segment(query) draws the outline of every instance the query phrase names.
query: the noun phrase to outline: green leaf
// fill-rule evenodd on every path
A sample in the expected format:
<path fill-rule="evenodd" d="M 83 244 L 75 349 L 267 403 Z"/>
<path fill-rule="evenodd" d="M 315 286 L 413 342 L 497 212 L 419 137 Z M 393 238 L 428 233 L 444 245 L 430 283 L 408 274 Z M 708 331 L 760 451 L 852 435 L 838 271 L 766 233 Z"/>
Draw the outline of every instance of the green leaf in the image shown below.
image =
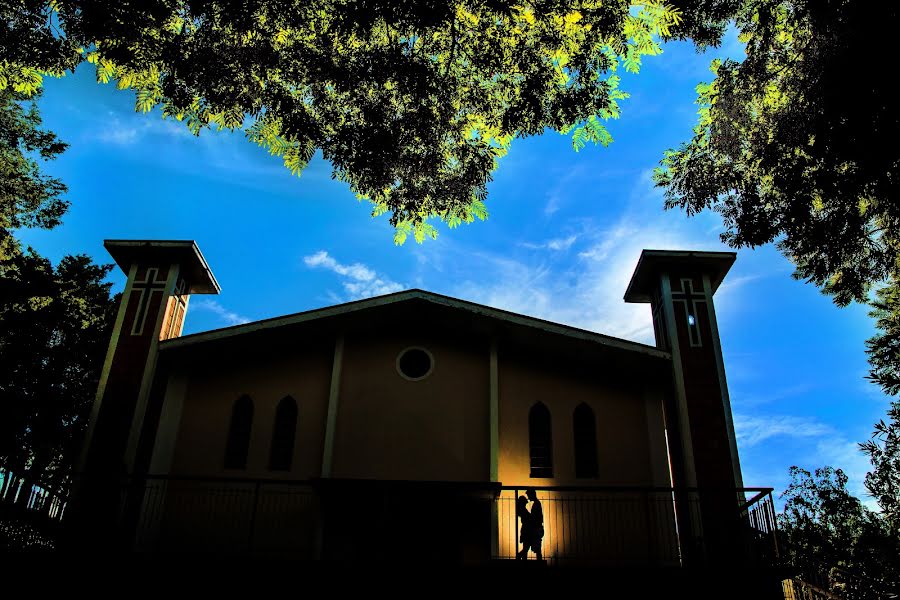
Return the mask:
<path fill-rule="evenodd" d="M 151 90 L 139 90 L 137 93 L 136 106 L 136 110 L 143 112 L 150 112 L 156 104 L 156 93 Z"/>
<path fill-rule="evenodd" d="M 407 220 L 398 223 L 395 228 L 395 234 L 393 238 L 394 244 L 398 246 L 403 245 L 413 228 L 412 224 Z"/>
<path fill-rule="evenodd" d="M 613 138 L 605 127 L 596 116 L 591 116 L 584 125 L 576 129 L 573 135 L 573 149 L 577 152 L 581 150 L 590 142 L 603 145 L 605 147 L 613 142 Z"/>

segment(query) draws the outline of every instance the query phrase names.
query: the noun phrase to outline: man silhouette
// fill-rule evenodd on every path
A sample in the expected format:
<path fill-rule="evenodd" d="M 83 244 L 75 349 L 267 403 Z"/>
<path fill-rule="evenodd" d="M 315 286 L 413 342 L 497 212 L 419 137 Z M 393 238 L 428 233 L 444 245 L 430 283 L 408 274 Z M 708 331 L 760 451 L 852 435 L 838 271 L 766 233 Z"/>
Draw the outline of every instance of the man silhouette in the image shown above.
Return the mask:
<path fill-rule="evenodd" d="M 542 560 L 542 539 L 544 535 L 543 517 L 542 506 L 534 489 L 530 489 L 526 490 L 526 497 L 532 502 L 529 519 L 530 539 L 525 544 L 524 552 L 527 558 L 527 552 L 529 545 L 536 555 L 537 560 Z"/>

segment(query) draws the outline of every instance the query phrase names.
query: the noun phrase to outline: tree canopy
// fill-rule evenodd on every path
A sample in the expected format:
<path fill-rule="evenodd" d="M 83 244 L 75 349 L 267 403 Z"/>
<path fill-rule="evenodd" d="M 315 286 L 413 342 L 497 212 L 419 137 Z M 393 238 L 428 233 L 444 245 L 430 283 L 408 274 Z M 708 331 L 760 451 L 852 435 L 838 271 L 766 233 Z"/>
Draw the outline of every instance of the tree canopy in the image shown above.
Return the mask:
<path fill-rule="evenodd" d="M 735 20 L 746 46 L 746 59 L 713 63 L 714 81 L 698 86 L 699 120 L 692 139 L 666 154 L 654 178 L 665 190 L 667 208 L 681 207 L 690 215 L 710 208 L 724 217 L 723 241 L 735 247 L 753 247 L 774 241 L 796 267 L 794 277 L 812 282 L 842 307 L 853 301 L 871 303 L 878 333 L 867 341 L 871 379 L 889 395 L 900 393 L 900 203 L 897 196 L 900 168 L 900 114 L 891 75 L 878 57 L 891 56 L 900 15 L 897 5 L 874 6 L 861 0 L 750 0 L 743 3 Z M 900 504 L 900 403 L 894 401 L 886 421 L 877 422 L 872 439 L 860 445 L 874 464 L 865 484 L 895 525 Z"/>
<path fill-rule="evenodd" d="M 67 147 L 42 127 L 35 103 L 45 76 L 59 76 L 86 61 L 95 65 L 98 81 L 135 92 L 137 110 L 148 112 L 157 107 L 198 135 L 207 127 L 240 131 L 299 175 L 317 150 L 331 163 L 334 176 L 373 204 L 373 215 L 390 214 L 398 242 L 437 234 L 429 219 L 438 218 L 452 226 L 486 216 L 487 183 L 512 140 L 552 130 L 571 135 L 574 149 L 613 141 L 603 123 L 620 115 L 619 69 L 637 73 L 644 57 L 660 54 L 662 40 L 690 39 L 699 47 L 718 43 L 729 20 L 735 19 L 748 56 L 744 61 L 713 62 L 714 81 L 698 86 L 699 120 L 692 139 L 666 155 L 656 176 L 669 208 L 718 211 L 725 219 L 724 241 L 738 248 L 775 242 L 797 267 L 795 275 L 819 286 L 839 304 L 869 300 L 873 286 L 886 281 L 871 304 L 880 333 L 868 341 L 872 378 L 891 394 L 900 393 L 900 211 L 896 198 L 900 118 L 881 56 L 889 56 L 899 8 L 853 0 L 552 0 L 540 3 L 502 0 L 155 0 L 103 3 L 86 0 L 0 0 L 0 239 L 0 459 L 12 469 L 65 472 L 70 469 L 96 384 L 116 303 L 103 280 L 109 269 L 80 256 L 64 258 L 57 268 L 31 250 L 23 251 L 8 232 L 16 227 L 55 227 L 66 209 L 65 185 L 40 171 L 40 161 L 54 158 Z M 846 491 L 846 475 L 829 467 L 812 474 L 794 467 L 781 526 L 799 560 L 834 565 L 885 581 L 897 552 L 900 478 L 900 406 L 897 401 L 863 448 L 874 463 L 865 485 L 881 507 L 883 517 L 869 511 Z"/>
<path fill-rule="evenodd" d="M 782 496 L 784 507 L 778 521 L 785 556 L 795 567 L 800 569 L 799 579 L 848 600 L 886 597 L 885 592 L 900 587 L 900 570 L 897 566 L 896 558 L 900 549 L 900 538 L 885 517 L 868 509 L 846 489 L 848 477 L 841 470 L 826 466 L 818 469 L 813 473 L 795 466 L 790 469 L 791 482 Z"/>
<path fill-rule="evenodd" d="M 52 485 L 72 471 L 95 392 L 115 313 L 116 300 L 109 297 L 111 283 L 103 281 L 113 265 L 94 265 L 87 256 L 65 256 L 56 267 L 31 249 L 24 250 L 14 236 L 14 229 L 26 227 L 52 228 L 58 225 L 69 204 L 63 197 L 65 184 L 41 171 L 44 162 L 55 158 L 68 147 L 52 132 L 42 129 L 37 104 L 40 93 L 33 80 L 21 77 L 1 81 L 0 92 L 0 462 L 6 473 Z M 5 476 L 1 492 L 10 492 L 10 481 Z"/>
<path fill-rule="evenodd" d="M 900 537 L 900 400 L 894 398 L 886 417 L 875 424 L 872 438 L 860 446 L 869 457 L 873 467 L 866 477 L 865 484 L 869 492 L 878 502 L 886 517 Z M 890 283 L 879 289 L 872 303 L 873 309 L 870 315 L 876 319 L 877 334 L 867 341 L 867 351 L 871 368 L 869 378 L 889 394 L 896 396 L 900 390 L 900 289 L 895 278 Z"/>
<path fill-rule="evenodd" d="M 713 62 L 714 81 L 698 86 L 699 120 L 692 140 L 667 153 L 656 175 L 657 183 L 665 188 L 667 207 L 681 207 L 689 214 L 709 208 L 721 213 L 725 226 L 724 241 L 736 247 L 752 247 L 775 241 L 796 266 L 795 276 L 813 282 L 843 306 L 854 300 L 866 303 L 871 286 L 897 272 L 900 247 L 900 205 L 896 197 L 900 164 L 900 114 L 893 90 L 893 80 L 880 57 L 892 55 L 900 8 L 887 4 L 874 11 L 870 3 L 857 0 L 755 0 L 744 2 L 736 18 L 741 40 L 746 43 L 746 60 Z"/>
<path fill-rule="evenodd" d="M 113 265 L 94 265 L 87 256 L 65 256 L 56 267 L 30 249 L 23 252 L 17 242 L 12 242 L 10 256 L 0 260 L 0 412 L 0 464 L 16 473 L 37 472 L 43 477 L 55 472 L 61 477 L 73 470 L 97 385 L 115 315 L 118 300 L 110 297 L 111 283 L 103 281 Z"/>
<path fill-rule="evenodd" d="M 53 159 L 66 148 L 66 144 L 59 141 L 53 133 L 40 128 L 41 122 L 36 103 L 38 94 L 30 95 L 7 87 L 0 90 L 0 258 L 6 256 L 11 250 L 8 230 L 21 227 L 40 227 L 49 228 L 58 224 L 69 203 L 61 197 L 66 190 L 65 185 L 59 180 L 42 173 L 40 162 Z"/>
<path fill-rule="evenodd" d="M 27 90 L 37 89 L 41 74 L 59 74 L 86 60 L 96 65 L 98 80 L 136 91 L 136 108 L 146 112 L 160 105 L 164 115 L 181 121 L 197 135 L 206 127 L 243 129 L 249 139 L 282 159 L 289 170 L 299 175 L 317 150 L 333 165 L 333 175 L 373 204 L 373 215 L 389 213 L 400 243 L 412 232 L 418 241 L 437 232 L 427 220 L 434 216 L 452 226 L 486 216 L 487 183 L 513 139 L 553 130 L 571 134 L 576 150 L 591 142 L 607 145 L 612 139 L 602 122 L 620 116 L 619 101 L 628 96 L 619 87 L 618 67 L 637 72 L 644 56 L 661 53 L 660 39 L 691 38 L 701 45 L 716 43 L 739 2 L 732 0 L 611 1 L 565 0 L 537 3 L 502 0 L 429 1 L 389 0 L 159 0 L 108 4 L 79 0 L 8 2 L 3 12 L 8 27 L 0 33 L 0 83 Z"/>

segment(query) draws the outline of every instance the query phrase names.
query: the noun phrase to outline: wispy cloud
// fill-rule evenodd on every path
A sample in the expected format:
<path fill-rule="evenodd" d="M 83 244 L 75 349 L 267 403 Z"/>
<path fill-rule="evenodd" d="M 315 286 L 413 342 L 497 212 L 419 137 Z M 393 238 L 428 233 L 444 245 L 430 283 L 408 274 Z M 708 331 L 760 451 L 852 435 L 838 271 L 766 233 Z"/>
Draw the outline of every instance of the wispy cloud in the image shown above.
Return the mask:
<path fill-rule="evenodd" d="M 734 419 L 736 434 L 743 458 L 756 457 L 758 461 L 770 450 L 761 442 L 769 442 L 776 437 L 789 439 L 789 463 L 776 461 L 777 467 L 773 464 L 760 470 L 758 464 L 756 470 L 745 468 L 745 483 L 753 481 L 784 488 L 787 484 L 787 465 L 796 464 L 811 471 L 826 465 L 841 469 L 848 475 L 848 490 L 870 508 L 877 511 L 877 503 L 869 496 L 864 484 L 864 479 L 871 466 L 867 458 L 860 450 L 858 444 L 839 432 L 836 428 L 811 417 L 784 415 L 754 415 L 735 413 Z"/>
<path fill-rule="evenodd" d="M 544 213 L 546 217 L 551 217 L 560 210 L 570 197 L 570 192 L 575 182 L 584 179 L 586 166 L 581 165 L 575 165 L 564 170 L 557 178 L 555 185 L 547 192 Z"/>
<path fill-rule="evenodd" d="M 562 200 L 562 195 L 558 190 L 554 190 L 547 194 L 547 201 L 544 208 L 544 214 L 547 216 L 551 216 L 559 210 Z"/>
<path fill-rule="evenodd" d="M 110 112 L 106 121 L 106 127 L 95 134 L 96 139 L 104 143 L 120 146 L 132 146 L 148 135 L 178 138 L 187 138 L 194 137 L 183 123 L 163 119 L 157 114 L 142 115 L 132 118 L 122 119 L 115 112 Z"/>
<path fill-rule="evenodd" d="M 856 442 L 851 441 L 842 435 L 835 435 L 824 438 L 817 443 L 816 450 L 822 462 L 816 466 L 830 465 L 843 470 L 848 475 L 848 490 L 870 508 L 874 510 L 878 509 L 877 503 L 869 494 L 864 485 L 865 475 L 871 470 L 872 466 L 867 456 L 863 454 Z"/>
<path fill-rule="evenodd" d="M 691 249 L 721 249 L 721 243 L 714 237 L 697 233 L 697 228 L 688 225 L 682 215 L 663 212 L 661 192 L 654 188 L 649 169 L 640 176 L 626 202 L 625 210 L 616 221 L 602 225 L 586 223 L 575 239 L 560 238 L 555 246 L 575 251 L 575 260 L 562 268 L 557 264 L 549 265 L 535 260 L 533 254 L 520 261 L 505 255 L 477 253 L 479 268 L 477 277 L 470 275 L 460 283 L 450 287 L 446 293 L 497 307 L 649 344 L 653 343 L 651 312 L 646 304 L 626 304 L 622 298 L 641 253 L 644 248 Z M 550 241 L 535 246 L 549 248 Z"/>
<path fill-rule="evenodd" d="M 736 436 L 741 447 L 748 448 L 761 443 L 773 437 L 780 436 L 807 438 L 816 438 L 833 433 L 833 428 L 813 418 L 785 415 L 759 415 L 735 414 L 734 419 Z"/>
<path fill-rule="evenodd" d="M 225 182 L 270 193 L 276 189 L 289 194 L 296 194 L 296 180 L 277 158 L 262 153 L 239 132 L 203 130 L 199 136 L 194 136 L 184 123 L 171 119 L 163 119 L 158 109 L 147 114 L 107 111 L 102 128 L 94 128 L 84 135 L 84 141 L 95 142 L 127 152 L 140 155 L 145 164 L 153 163 L 159 167 L 190 177 L 214 177 L 218 183 Z M 318 152 L 302 174 L 303 180 L 330 180 L 331 167 Z M 253 121 L 248 117 L 244 126 L 249 126 Z M 159 151 L 159 146 L 165 146 L 165 151 Z"/>
<path fill-rule="evenodd" d="M 753 353 L 741 356 L 730 355 L 725 357 L 726 366 L 729 377 L 732 405 L 745 410 L 808 395 L 820 386 L 810 382 L 800 382 L 777 389 L 768 388 L 761 394 L 756 386 L 753 387 L 753 392 L 748 394 L 743 391 L 744 386 L 733 383 L 735 371 L 740 376 L 736 379 L 741 379 L 740 374 L 745 376 L 746 372 L 741 371 L 741 365 L 759 360 Z M 757 373 L 751 373 L 745 378 L 757 383 L 761 376 Z"/>
<path fill-rule="evenodd" d="M 573 235 L 563 238 L 556 238 L 548 240 L 542 243 L 523 242 L 521 245 L 526 248 L 536 250 L 544 249 L 554 251 L 566 251 L 575 243 L 578 238 L 578 235 Z"/>
<path fill-rule="evenodd" d="M 229 325 L 238 325 L 250 322 L 250 319 L 231 311 L 227 309 L 215 300 L 204 299 L 192 304 L 192 308 L 208 311 L 218 316 L 221 320 Z"/>
<path fill-rule="evenodd" d="M 716 298 L 720 298 L 724 295 L 730 293 L 739 288 L 747 284 L 761 279 L 764 275 L 756 274 L 751 274 L 747 275 L 730 277 L 725 279 L 719 288 L 716 293 Z"/>
<path fill-rule="evenodd" d="M 109 128 L 98 133 L 98 139 L 105 143 L 116 145 L 125 146 L 133 144 L 137 142 L 140 136 L 137 128 L 133 127 L 126 127 L 119 123 L 113 123 Z"/>
<path fill-rule="evenodd" d="M 323 250 L 311 255 L 304 257 L 305 264 L 310 267 L 323 267 L 332 271 L 340 275 L 346 276 L 354 280 L 362 282 L 369 282 L 376 278 L 375 272 L 370 269 L 361 263 L 357 263 L 350 265 L 344 265 L 339 263 L 325 251 Z"/>
<path fill-rule="evenodd" d="M 579 256 L 574 265 L 565 272 L 555 270 L 546 265 L 488 256 L 482 263 L 490 274 L 489 283 L 470 281 L 457 286 L 455 294 L 489 305 L 628 339 L 648 343 L 653 341 L 651 316 L 648 306 L 627 304 L 621 299 L 640 253 L 643 234 L 623 224 L 595 235 L 595 239 Z M 630 243 L 617 243 L 624 238 L 631 238 Z M 649 230 L 644 230 L 644 235 L 653 235 Z"/>
<path fill-rule="evenodd" d="M 342 285 L 349 299 L 360 299 L 397 292 L 403 290 L 404 286 L 385 277 L 378 276 L 376 272 L 361 263 L 355 263 L 347 265 L 339 262 L 331 256 L 323 249 L 311 255 L 306 256 L 302 259 L 308 268 L 323 268 L 331 271 L 343 277 Z"/>

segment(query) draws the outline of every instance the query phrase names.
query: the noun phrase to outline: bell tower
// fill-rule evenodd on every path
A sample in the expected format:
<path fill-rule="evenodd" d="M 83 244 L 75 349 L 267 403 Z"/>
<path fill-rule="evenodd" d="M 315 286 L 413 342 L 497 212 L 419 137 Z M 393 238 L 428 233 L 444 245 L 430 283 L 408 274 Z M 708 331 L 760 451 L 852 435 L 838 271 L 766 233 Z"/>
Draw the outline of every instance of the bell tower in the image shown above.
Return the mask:
<path fill-rule="evenodd" d="M 118 265 L 128 276 L 101 376 L 82 452 L 79 471 L 85 476 L 118 478 L 132 473 L 137 448 L 157 361 L 157 349 L 161 341 L 180 336 L 189 299 L 192 294 L 218 294 L 220 288 L 195 242 L 166 240 L 105 240 L 104 246 Z"/>
<path fill-rule="evenodd" d="M 684 497 L 691 505 L 691 510 L 700 507 L 702 518 L 694 517 L 691 532 L 702 526 L 706 551 L 727 545 L 738 513 L 739 490 L 743 485 L 713 297 L 737 257 L 734 252 L 708 252 L 643 250 L 625 295 L 625 302 L 650 303 L 657 347 L 671 353 L 672 377 L 671 393 L 664 407 L 673 482 L 677 489 L 695 488 Z"/>

